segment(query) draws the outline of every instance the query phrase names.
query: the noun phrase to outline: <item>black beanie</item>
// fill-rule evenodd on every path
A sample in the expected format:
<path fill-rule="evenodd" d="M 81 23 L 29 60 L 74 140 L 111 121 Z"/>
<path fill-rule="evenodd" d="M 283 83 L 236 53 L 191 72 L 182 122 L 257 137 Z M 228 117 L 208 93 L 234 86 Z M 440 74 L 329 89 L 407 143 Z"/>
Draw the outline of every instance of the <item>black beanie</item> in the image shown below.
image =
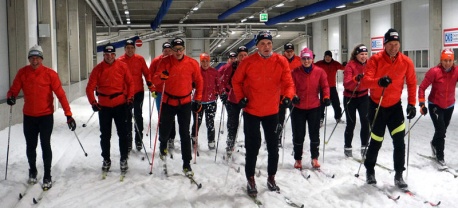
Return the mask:
<path fill-rule="evenodd" d="M 270 32 L 268 31 L 260 31 L 257 36 L 256 45 L 258 44 L 260 40 L 267 39 L 271 41 L 272 41 L 272 36 Z"/>
<path fill-rule="evenodd" d="M 332 59 L 332 52 L 328 50 L 326 52 L 325 50 L 324 56 L 330 56 Z"/>
<path fill-rule="evenodd" d="M 392 28 L 391 28 L 385 33 L 384 38 L 384 44 L 388 43 L 390 41 L 400 41 L 399 39 L 399 35 L 397 31 L 398 30 L 396 30 Z"/>

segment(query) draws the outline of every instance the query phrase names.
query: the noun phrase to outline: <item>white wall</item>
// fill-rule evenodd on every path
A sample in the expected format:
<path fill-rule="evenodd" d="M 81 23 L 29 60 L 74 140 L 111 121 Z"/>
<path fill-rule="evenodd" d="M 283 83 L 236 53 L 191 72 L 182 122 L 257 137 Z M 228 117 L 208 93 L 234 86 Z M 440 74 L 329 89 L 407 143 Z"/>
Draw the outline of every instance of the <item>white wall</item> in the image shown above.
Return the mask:
<path fill-rule="evenodd" d="M 7 27 L 7 15 L 6 11 L 7 5 L 7 0 L 0 0 L 0 45 L 3 47 L 0 47 L 0 96 L 1 96 L 5 97 L 10 85 L 9 80 L 9 61 L 8 48 Z"/>
<path fill-rule="evenodd" d="M 340 31 L 340 17 L 336 17 L 334 18 L 328 19 L 328 48 L 323 51 L 330 50 L 333 54 L 333 59 L 337 61 L 341 62 L 340 39 L 341 38 Z M 323 52 L 320 57 L 317 53 L 317 57 L 319 57 L 323 58 L 324 52 Z"/>
<path fill-rule="evenodd" d="M 362 25 L 361 18 L 361 12 L 353 12 L 355 13 L 348 14 L 347 17 L 347 29 L 348 49 L 348 58 L 349 60 L 352 51 L 356 46 L 364 41 L 360 40 L 362 39 L 362 32 L 361 23 Z"/>
<path fill-rule="evenodd" d="M 391 6 L 387 4 L 387 6 L 378 7 L 376 8 L 370 9 L 370 13 L 371 37 L 373 37 L 384 36 L 384 35 L 392 26 L 391 10 Z"/>
<path fill-rule="evenodd" d="M 401 36 L 402 44 L 402 51 L 413 50 L 429 50 L 429 0 L 406 0 L 402 2 L 402 38 Z"/>

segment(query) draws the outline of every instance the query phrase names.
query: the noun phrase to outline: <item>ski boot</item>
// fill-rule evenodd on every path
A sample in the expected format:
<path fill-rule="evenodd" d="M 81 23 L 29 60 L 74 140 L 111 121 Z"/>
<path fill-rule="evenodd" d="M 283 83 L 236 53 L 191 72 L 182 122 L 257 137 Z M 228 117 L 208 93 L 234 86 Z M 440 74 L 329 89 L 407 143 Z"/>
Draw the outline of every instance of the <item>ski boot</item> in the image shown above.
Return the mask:
<path fill-rule="evenodd" d="M 184 163 L 183 166 L 183 172 L 185 175 L 185 176 L 189 177 L 193 177 L 194 174 L 189 163 Z"/>
<path fill-rule="evenodd" d="M 102 166 L 102 171 L 104 172 L 108 172 L 111 166 L 111 161 L 109 160 L 104 160 Z"/>
<path fill-rule="evenodd" d="M 215 148 L 215 141 L 212 141 L 208 143 L 208 146 L 209 150 L 214 150 Z"/>
<path fill-rule="evenodd" d="M 258 191 L 257 190 L 255 181 L 254 176 L 252 176 L 248 178 L 247 187 L 247 192 L 249 196 L 254 198 L 258 196 L 257 195 Z"/>
<path fill-rule="evenodd" d="M 45 191 L 50 190 L 48 189 L 52 188 L 52 182 L 51 177 L 47 178 L 44 178 L 43 180 L 42 189 Z"/>
<path fill-rule="evenodd" d="M 344 153 L 346 157 L 353 157 L 352 154 L 352 149 L 350 146 L 349 148 L 347 147 L 344 148 Z"/>
<path fill-rule="evenodd" d="M 301 160 L 296 160 L 294 166 L 295 170 L 296 169 L 302 170 L 302 165 Z"/>
<path fill-rule="evenodd" d="M 169 139 L 168 142 L 168 148 L 170 149 L 174 149 L 174 140 L 173 139 Z"/>
<path fill-rule="evenodd" d="M 314 169 L 319 169 L 320 167 L 320 165 L 317 158 L 313 159 L 312 158 L 311 164 Z"/>
<path fill-rule="evenodd" d="M 126 159 L 122 160 L 120 162 L 120 168 L 122 173 L 125 173 L 128 169 L 128 164 Z"/>
<path fill-rule="evenodd" d="M 270 191 L 273 191 L 280 192 L 280 188 L 276 185 L 275 179 L 275 175 L 269 175 L 267 181 L 267 186 Z"/>
<path fill-rule="evenodd" d="M 394 182 L 397 187 L 401 189 L 404 189 L 408 187 L 408 186 L 403 179 L 402 172 L 396 172 L 394 179 Z"/>
<path fill-rule="evenodd" d="M 375 178 L 375 173 L 366 172 L 366 183 L 369 184 L 376 184 L 377 182 Z"/>
<path fill-rule="evenodd" d="M 142 141 L 141 140 L 139 141 L 134 142 L 136 143 L 136 147 L 137 151 L 141 151 L 142 149 Z"/>
<path fill-rule="evenodd" d="M 29 169 L 29 175 L 28 184 L 32 185 L 37 183 L 37 173 L 36 169 L 34 172 L 33 170 Z"/>

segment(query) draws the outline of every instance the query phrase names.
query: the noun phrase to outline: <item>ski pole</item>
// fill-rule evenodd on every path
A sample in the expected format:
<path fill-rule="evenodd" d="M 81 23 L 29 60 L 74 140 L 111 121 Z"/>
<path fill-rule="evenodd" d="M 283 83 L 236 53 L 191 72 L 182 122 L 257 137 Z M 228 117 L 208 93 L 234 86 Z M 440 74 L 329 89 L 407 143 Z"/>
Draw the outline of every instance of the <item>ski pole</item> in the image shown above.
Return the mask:
<path fill-rule="evenodd" d="M 198 112 L 195 112 L 196 118 L 195 136 L 196 140 L 195 139 L 194 150 L 194 164 L 196 164 L 196 159 L 198 155 L 198 149 L 197 151 L 198 145 L 198 137 L 199 125 Z"/>
<path fill-rule="evenodd" d="M 223 112 L 222 115 L 222 123 L 224 124 L 225 116 Z M 224 134 L 224 126 L 223 127 L 220 131 L 221 134 Z M 224 103 L 223 106 L 225 107 Z"/>
<path fill-rule="evenodd" d="M 83 124 L 82 127 L 86 127 L 88 122 L 89 122 L 94 115 L 95 113 L 95 111 L 94 111 L 86 122 L 86 123 Z"/>
<path fill-rule="evenodd" d="M 420 119 L 423 115 L 422 115 L 420 116 L 419 116 L 413 124 L 413 125 L 409 127 L 408 131 L 406 132 L 404 137 L 407 136 L 410 132 L 410 131 Z"/>
<path fill-rule="evenodd" d="M 326 138 L 326 133 L 327 117 L 327 105 L 325 108 L 324 126 L 324 129 L 323 138 Z M 325 154 L 325 142 L 323 142 L 323 154 L 322 161 L 324 164 Z"/>
<path fill-rule="evenodd" d="M 358 82 L 357 86 L 355 88 L 352 93 L 351 97 L 350 98 L 346 104 L 343 111 L 342 111 L 341 115 L 343 115 L 348 107 L 348 106 L 352 99 L 355 94 L 356 91 L 360 84 L 360 82 Z M 331 139 L 334 132 L 336 128 L 339 123 L 340 122 L 336 122 L 336 123 L 327 141 L 325 141 L 326 146 Z"/>
<path fill-rule="evenodd" d="M 161 96 L 161 100 L 158 115 L 158 123 L 157 123 L 155 139 L 154 148 L 152 153 L 152 157 L 150 171 L 150 176 L 152 173 L 153 166 L 154 162 L 154 159 L 156 147 L 158 136 L 160 120 L 161 120 L 162 104 L 163 106 L 162 100 L 163 102 L 163 96 Z M 163 84 L 162 94 L 164 93 L 165 89 L 165 80 Z"/>
<path fill-rule="evenodd" d="M 407 165 L 406 172 L 406 180 L 408 176 L 409 164 L 409 160 L 410 144 L 410 130 L 408 133 L 408 137 L 407 152 L 407 158 L 406 165 L 407 163 L 406 167 Z M 411 126 L 411 119 L 409 119 L 408 126 L 409 130 Z M 418 117 L 421 118 L 421 117 L 422 116 Z"/>
<path fill-rule="evenodd" d="M 146 133 L 147 131 L 146 136 L 148 136 L 148 132 L 149 132 L 151 136 L 151 132 L 152 128 L 151 130 L 152 115 L 154 111 L 154 105 L 155 101 L 154 100 L 150 110 L 151 113 L 150 114 L 148 127 Z"/>
<path fill-rule="evenodd" d="M 241 125 L 241 121 L 243 114 L 243 109 L 241 109 L 239 114 L 238 114 L 239 116 L 237 128 L 235 133 L 235 137 L 233 141 L 232 140 L 232 144 L 231 157 L 235 149 L 235 144 L 238 137 L 238 135 L 239 129 Z M 231 160 L 228 156 L 227 161 L 228 159 L 228 167 L 225 180 L 225 186 L 227 183 L 228 176 L 232 165 L 232 158 Z M 228 134 L 229 136 L 229 133 Z"/>
<path fill-rule="evenodd" d="M 215 159 L 214 161 L 216 162 L 217 155 L 219 143 L 220 136 L 221 134 L 222 118 L 223 118 L 225 105 L 223 104 L 222 106 L 220 120 L 218 134 L 216 149 L 215 154 Z"/>
<path fill-rule="evenodd" d="M 132 113 L 132 111 L 130 111 L 133 118 L 134 118 L 133 120 L 136 131 L 138 135 L 141 135 L 139 129 L 134 116 Z M 143 139 L 142 135 L 140 138 L 141 138 L 141 142 L 146 156 L 149 164 L 151 164 L 150 160 L 149 159 L 148 155 L 146 151 L 146 148 L 143 142 L 143 141 L 142 137 Z M 144 158 L 141 159 L 144 160 Z"/>
<path fill-rule="evenodd" d="M 7 154 L 6 161 L 6 167 L 5 176 L 5 180 L 7 180 L 8 164 L 9 154 L 10 138 L 11 127 L 12 119 L 12 104 L 10 107 L 9 119 L 8 136 Z"/>
<path fill-rule="evenodd" d="M 372 132 L 373 128 L 375 124 L 376 118 L 377 120 L 379 110 L 384 96 L 384 94 L 386 87 L 383 87 L 383 89 L 381 95 L 380 100 L 377 107 L 372 123 L 370 126 L 370 131 L 368 140 L 367 144 L 369 144 L 371 136 L 370 138 L 370 136 Z M 364 163 L 360 163 L 357 173 L 356 172 L 355 177 L 359 177 L 359 173 L 362 165 Z M 367 152 L 367 149 L 369 145 L 366 145 L 364 149 L 363 157 L 364 159 Z"/>
<path fill-rule="evenodd" d="M 284 122 L 282 128 L 282 130 L 279 135 L 282 133 L 284 133 L 282 140 L 283 140 L 282 143 L 284 146 L 285 144 L 285 137 L 286 135 L 285 130 L 285 126 L 290 117 L 292 113 L 295 108 L 294 104 L 293 107 L 292 107 L 288 116 Z M 282 150 L 282 162 L 281 166 L 283 167 L 284 159 L 284 151 L 285 147 L 283 147 Z"/>
<path fill-rule="evenodd" d="M 80 141 L 78 136 L 74 130 L 73 132 L 79 143 L 86 157 L 88 156 L 88 155 L 84 149 L 82 143 Z"/>

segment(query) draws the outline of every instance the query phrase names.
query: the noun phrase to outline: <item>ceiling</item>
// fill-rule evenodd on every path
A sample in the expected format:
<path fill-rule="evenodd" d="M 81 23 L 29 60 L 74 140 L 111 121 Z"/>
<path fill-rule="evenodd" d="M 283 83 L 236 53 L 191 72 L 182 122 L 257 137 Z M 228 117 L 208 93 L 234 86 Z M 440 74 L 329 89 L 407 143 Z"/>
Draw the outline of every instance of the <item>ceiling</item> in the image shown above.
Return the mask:
<path fill-rule="evenodd" d="M 98 17 L 96 21 L 97 44 L 101 45 L 110 42 L 115 42 L 138 36 L 145 42 L 157 39 L 165 38 L 182 37 L 190 39 L 210 39 L 210 51 L 212 56 L 228 54 L 229 50 L 235 50 L 238 46 L 246 44 L 255 37 L 259 30 L 270 30 L 274 38 L 274 50 L 281 50 L 283 45 L 289 42 L 300 42 L 311 35 L 311 23 L 317 21 L 334 17 L 353 12 L 393 3 L 401 0 L 360 0 L 356 1 L 334 0 L 247 0 L 164 0 L 172 3 L 155 30 L 151 26 L 153 21 L 158 15 L 163 0 L 85 0 L 97 12 Z M 259 21 L 259 13 L 268 13 L 269 21 L 281 16 L 289 15 L 286 19 L 276 24 L 268 25 Z M 223 19 L 217 19 L 220 15 L 239 4 L 247 4 L 247 6 L 229 15 Z M 348 2 L 344 8 L 333 7 L 329 9 L 319 5 L 333 2 Z M 126 18 L 130 18 L 130 24 L 126 23 Z M 287 13 L 292 11 L 297 12 L 291 15 Z M 126 8 L 129 14 L 125 14 Z M 283 3 L 281 7 L 276 6 Z M 198 7 L 197 11 L 192 9 Z"/>

